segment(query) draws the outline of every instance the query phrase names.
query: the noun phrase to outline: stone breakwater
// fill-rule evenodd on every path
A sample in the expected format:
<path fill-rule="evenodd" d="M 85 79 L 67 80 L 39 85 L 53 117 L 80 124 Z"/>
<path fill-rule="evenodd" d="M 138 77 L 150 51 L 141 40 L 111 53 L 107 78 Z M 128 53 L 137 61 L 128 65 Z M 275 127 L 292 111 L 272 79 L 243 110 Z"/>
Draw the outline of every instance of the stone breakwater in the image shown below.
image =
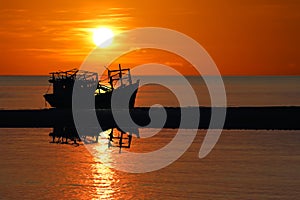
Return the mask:
<path fill-rule="evenodd" d="M 299 115 L 300 117 L 300 107 L 276 106 L 278 107 L 226 107 L 226 120 L 223 129 L 253 129 L 296 130 L 300 130 Z M 0 110 L 0 128 L 42 128 L 53 127 L 59 125 L 63 126 L 65 125 L 70 126 L 74 124 L 72 110 L 56 109 L 44 109 L 40 110 Z M 181 117 L 181 113 L 190 109 L 199 109 L 200 113 L 200 120 L 198 126 L 199 129 L 207 129 L 209 125 L 211 116 L 211 107 L 186 107 L 182 108 L 176 107 L 168 107 L 166 108 L 151 108 L 151 116 L 154 117 L 162 112 L 160 109 L 165 109 L 166 115 L 166 120 L 164 124 L 164 128 L 179 128 Z M 151 127 L 147 126 L 151 121 L 149 114 L 150 107 L 140 107 L 129 110 L 131 119 L 139 126 L 146 126 L 150 128 L 162 128 L 154 125 Z M 111 110 L 106 109 L 98 110 L 81 110 L 77 112 L 90 112 L 96 112 L 100 126 L 106 128 L 117 127 L 117 125 L 112 114 Z M 184 129 L 195 128 L 194 125 L 185 124 Z M 125 117 L 128 110 L 117 110 L 122 114 L 123 111 Z M 215 109 L 225 109 L 220 107 L 219 107 Z M 221 127 L 211 127 L 214 128 L 223 128 Z M 126 124 L 127 119 L 124 118 Z"/>

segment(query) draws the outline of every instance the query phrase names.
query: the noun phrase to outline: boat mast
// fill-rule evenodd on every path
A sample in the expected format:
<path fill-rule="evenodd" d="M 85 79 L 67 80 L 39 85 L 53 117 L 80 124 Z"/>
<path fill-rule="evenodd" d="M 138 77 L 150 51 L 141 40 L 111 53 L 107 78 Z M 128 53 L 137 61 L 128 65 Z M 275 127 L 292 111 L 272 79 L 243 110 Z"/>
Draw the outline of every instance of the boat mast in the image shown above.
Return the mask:
<path fill-rule="evenodd" d="M 121 83 L 121 86 L 123 86 L 122 73 L 121 64 L 119 64 L 119 75 Z"/>

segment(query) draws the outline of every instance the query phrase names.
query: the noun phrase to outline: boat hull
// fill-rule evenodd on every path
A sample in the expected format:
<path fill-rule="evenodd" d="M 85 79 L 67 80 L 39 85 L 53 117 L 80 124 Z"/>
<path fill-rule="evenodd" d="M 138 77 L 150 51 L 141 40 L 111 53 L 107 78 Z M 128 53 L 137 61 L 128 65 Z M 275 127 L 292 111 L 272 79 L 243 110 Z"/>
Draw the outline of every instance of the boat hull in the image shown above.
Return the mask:
<path fill-rule="evenodd" d="M 95 108 L 98 109 L 111 109 L 112 105 L 112 98 L 114 99 L 113 104 L 114 108 L 133 108 L 134 106 L 137 93 L 139 84 L 139 82 L 136 82 L 136 83 L 121 87 L 117 88 L 112 91 L 100 94 L 95 95 Z M 45 100 L 49 103 L 51 107 L 60 108 L 72 108 L 72 94 L 59 94 L 61 95 L 53 94 L 45 94 L 44 96 Z M 126 101 L 126 96 L 130 95 L 131 94 L 132 94 L 129 100 Z"/>

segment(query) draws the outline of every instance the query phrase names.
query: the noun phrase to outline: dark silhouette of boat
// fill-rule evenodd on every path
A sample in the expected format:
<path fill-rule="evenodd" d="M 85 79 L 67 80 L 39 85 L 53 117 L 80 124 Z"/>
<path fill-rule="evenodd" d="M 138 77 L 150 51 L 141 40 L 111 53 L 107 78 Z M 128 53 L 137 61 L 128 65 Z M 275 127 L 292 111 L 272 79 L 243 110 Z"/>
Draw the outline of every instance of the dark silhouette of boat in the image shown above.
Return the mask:
<path fill-rule="evenodd" d="M 139 84 L 139 80 L 133 83 L 132 78 L 130 73 L 130 69 L 122 69 L 120 64 L 119 69 L 115 70 L 111 70 L 107 69 L 108 73 L 108 77 L 104 80 L 98 81 L 98 73 L 75 69 L 64 71 L 52 72 L 49 81 L 52 85 L 53 93 L 44 95 L 45 100 L 53 107 L 58 108 L 72 108 L 72 96 L 75 84 L 75 80 L 77 81 L 76 85 L 76 89 L 84 91 L 84 94 L 90 95 L 94 95 L 95 99 L 95 108 L 110 109 L 112 96 L 114 94 L 117 100 L 117 105 L 114 104 L 115 107 L 120 108 L 133 108 L 135 103 L 136 96 Z M 130 99 L 126 101 L 123 97 L 127 96 L 131 94 Z"/>

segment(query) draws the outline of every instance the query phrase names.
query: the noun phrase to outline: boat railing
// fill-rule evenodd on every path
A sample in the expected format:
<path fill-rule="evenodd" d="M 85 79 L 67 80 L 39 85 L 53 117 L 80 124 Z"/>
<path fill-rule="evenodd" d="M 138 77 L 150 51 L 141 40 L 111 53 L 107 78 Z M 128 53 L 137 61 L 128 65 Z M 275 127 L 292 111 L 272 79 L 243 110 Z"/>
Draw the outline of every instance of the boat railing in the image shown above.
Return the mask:
<path fill-rule="evenodd" d="M 98 74 L 94 72 L 85 71 L 83 70 L 79 70 L 76 68 L 74 68 L 74 69 L 66 71 L 51 72 L 50 74 L 51 76 L 49 81 L 52 82 L 59 80 L 80 80 L 93 82 L 97 82 L 98 80 Z"/>
<path fill-rule="evenodd" d="M 130 75 L 130 70 L 129 68 L 123 69 L 121 69 L 121 65 L 119 65 L 119 69 L 115 70 L 109 70 L 108 68 L 108 72 L 109 82 L 112 88 L 115 84 L 119 82 L 120 85 L 123 86 L 128 84 L 132 84 L 131 73 Z"/>
<path fill-rule="evenodd" d="M 80 82 L 80 84 L 84 85 L 88 87 L 92 87 L 98 84 L 98 86 L 101 85 L 107 85 L 103 82 L 107 79 L 107 84 L 109 84 L 111 89 L 113 90 L 116 84 L 122 86 L 132 84 L 131 73 L 130 75 L 130 70 L 129 68 L 123 69 L 122 70 L 120 65 L 119 64 L 119 69 L 115 70 L 111 70 L 107 69 L 108 73 L 108 75 L 106 79 L 98 81 L 98 75 L 96 72 L 92 72 L 83 70 L 79 70 L 76 68 L 66 71 L 51 72 L 50 74 L 51 76 L 49 80 L 49 82 L 54 83 L 65 84 L 69 84 L 75 81 L 76 80 Z"/>

